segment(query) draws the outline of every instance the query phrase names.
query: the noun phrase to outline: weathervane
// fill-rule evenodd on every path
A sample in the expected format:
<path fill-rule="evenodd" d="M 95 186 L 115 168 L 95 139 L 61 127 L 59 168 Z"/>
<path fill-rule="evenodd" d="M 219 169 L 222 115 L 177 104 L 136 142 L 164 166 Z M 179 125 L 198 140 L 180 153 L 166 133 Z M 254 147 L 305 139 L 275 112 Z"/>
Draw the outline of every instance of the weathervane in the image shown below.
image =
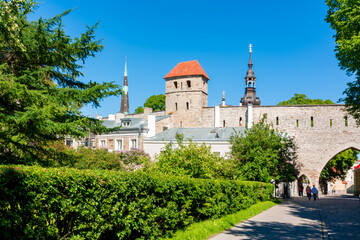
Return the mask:
<path fill-rule="evenodd" d="M 252 53 L 252 44 L 250 44 L 249 47 L 249 52 Z"/>

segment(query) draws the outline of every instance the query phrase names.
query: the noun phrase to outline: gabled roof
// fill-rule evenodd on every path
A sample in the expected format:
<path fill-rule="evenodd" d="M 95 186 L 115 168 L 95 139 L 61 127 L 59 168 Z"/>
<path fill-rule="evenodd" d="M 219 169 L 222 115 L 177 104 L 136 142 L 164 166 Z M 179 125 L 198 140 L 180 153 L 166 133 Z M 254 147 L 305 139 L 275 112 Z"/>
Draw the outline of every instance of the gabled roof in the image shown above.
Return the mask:
<path fill-rule="evenodd" d="M 193 61 L 182 62 L 177 64 L 164 78 L 164 79 L 169 78 L 183 76 L 199 75 L 203 76 L 207 79 L 209 80 L 209 78 L 197 60 L 193 60 Z"/>

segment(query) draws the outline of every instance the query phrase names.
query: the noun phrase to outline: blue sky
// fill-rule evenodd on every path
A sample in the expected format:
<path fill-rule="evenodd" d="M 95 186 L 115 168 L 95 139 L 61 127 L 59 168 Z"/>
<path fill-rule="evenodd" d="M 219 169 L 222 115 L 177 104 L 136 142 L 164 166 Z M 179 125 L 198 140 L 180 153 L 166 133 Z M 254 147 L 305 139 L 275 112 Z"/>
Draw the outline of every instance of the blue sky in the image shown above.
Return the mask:
<path fill-rule="evenodd" d="M 115 82 L 122 86 L 125 56 L 128 56 L 128 75 L 130 108 L 131 112 L 143 104 L 149 96 L 165 92 L 165 82 L 163 78 L 178 62 L 198 60 L 210 79 L 209 88 L 208 105 L 213 106 L 221 103 L 222 91 L 226 92 L 226 102 L 230 105 L 238 105 L 245 90 L 244 77 L 248 68 L 249 44 L 253 45 L 253 67 L 257 80 L 257 94 L 264 105 L 274 105 L 281 101 L 289 99 L 296 93 L 306 94 L 310 98 L 329 99 L 336 102 L 341 98 L 347 82 L 352 81 L 338 66 L 334 51 L 334 32 L 324 20 L 328 8 L 323 1 L 306 0 L 300 1 L 273 1 L 263 0 L 241 1 L 234 0 L 210 1 L 185 0 L 181 1 L 135 0 L 127 1 L 59 0 L 43 0 L 36 12 L 30 19 L 35 19 L 40 16 L 48 18 L 69 9 L 74 9 L 63 21 L 68 34 L 74 37 L 85 31 L 85 25 L 93 25 L 100 20 L 100 26 L 96 34 L 104 45 L 104 50 L 95 57 L 87 60 L 84 71 L 84 81 Z M 121 96 L 108 98 L 101 102 L 101 108 L 96 109 L 89 106 L 82 109 L 85 115 L 100 115 L 104 116 L 120 111 Z"/>

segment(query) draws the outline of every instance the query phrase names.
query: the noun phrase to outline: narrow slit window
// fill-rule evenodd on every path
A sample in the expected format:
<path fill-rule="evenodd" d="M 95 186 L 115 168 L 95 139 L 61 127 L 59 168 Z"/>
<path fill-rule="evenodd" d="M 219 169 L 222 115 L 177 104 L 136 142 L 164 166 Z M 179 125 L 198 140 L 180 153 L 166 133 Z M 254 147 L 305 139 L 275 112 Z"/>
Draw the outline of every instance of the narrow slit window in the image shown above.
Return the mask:
<path fill-rule="evenodd" d="M 223 127 L 227 126 L 226 125 L 226 123 L 224 119 L 223 121 Z"/>
<path fill-rule="evenodd" d="M 175 109 L 177 112 L 178 108 L 177 103 L 175 103 Z"/>
<path fill-rule="evenodd" d="M 332 119 L 330 119 L 330 127 L 332 127 Z"/>
<path fill-rule="evenodd" d="M 188 111 L 189 109 L 189 102 L 186 102 L 186 107 Z"/>
<path fill-rule="evenodd" d="M 183 88 L 183 83 L 181 81 L 181 91 Z"/>
<path fill-rule="evenodd" d="M 348 124 L 348 117 L 346 116 L 344 117 L 345 121 L 345 125 L 347 128 Z"/>
<path fill-rule="evenodd" d="M 296 126 L 299 127 L 299 120 L 297 118 L 296 122 Z"/>
<path fill-rule="evenodd" d="M 191 81 L 188 80 L 187 83 L 187 87 L 190 88 L 191 86 Z"/>
<path fill-rule="evenodd" d="M 180 121 L 180 127 L 182 127 L 182 121 Z"/>
<path fill-rule="evenodd" d="M 240 117 L 239 121 L 239 125 L 242 126 L 242 117 Z"/>
<path fill-rule="evenodd" d="M 174 85 L 176 89 L 178 88 L 178 84 L 175 80 Z"/>
<path fill-rule="evenodd" d="M 279 117 L 276 117 L 276 125 L 279 125 Z"/>
<path fill-rule="evenodd" d="M 314 125 L 313 117 L 311 115 L 311 127 L 315 126 Z"/>

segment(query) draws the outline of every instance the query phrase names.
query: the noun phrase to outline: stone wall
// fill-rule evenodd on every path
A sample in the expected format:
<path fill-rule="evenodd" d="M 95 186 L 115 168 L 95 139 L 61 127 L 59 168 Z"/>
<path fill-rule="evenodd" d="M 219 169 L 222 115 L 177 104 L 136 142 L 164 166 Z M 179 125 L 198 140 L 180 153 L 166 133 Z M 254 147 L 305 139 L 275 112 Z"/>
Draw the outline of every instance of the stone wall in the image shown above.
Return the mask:
<path fill-rule="evenodd" d="M 330 159 L 345 150 L 352 148 L 360 150 L 360 132 L 354 119 L 344 111 L 344 105 L 308 105 L 298 106 L 253 106 L 253 119 L 254 123 L 260 122 L 265 114 L 267 117 L 267 122 L 271 123 L 273 127 L 282 132 L 286 132 L 295 142 L 297 150 L 297 163 L 300 169 L 300 176 L 304 174 L 310 179 L 311 183 L 318 184 L 320 173 Z M 230 107 L 220 107 L 220 126 L 233 127 L 240 126 L 240 117 L 244 127 L 247 119 L 247 106 L 232 106 Z M 190 127 L 215 127 L 215 107 L 206 107 L 202 108 L 200 124 L 196 119 Z M 178 119 L 191 118 L 190 115 L 178 116 Z M 179 127 L 178 123 L 174 121 L 174 126 Z"/>

